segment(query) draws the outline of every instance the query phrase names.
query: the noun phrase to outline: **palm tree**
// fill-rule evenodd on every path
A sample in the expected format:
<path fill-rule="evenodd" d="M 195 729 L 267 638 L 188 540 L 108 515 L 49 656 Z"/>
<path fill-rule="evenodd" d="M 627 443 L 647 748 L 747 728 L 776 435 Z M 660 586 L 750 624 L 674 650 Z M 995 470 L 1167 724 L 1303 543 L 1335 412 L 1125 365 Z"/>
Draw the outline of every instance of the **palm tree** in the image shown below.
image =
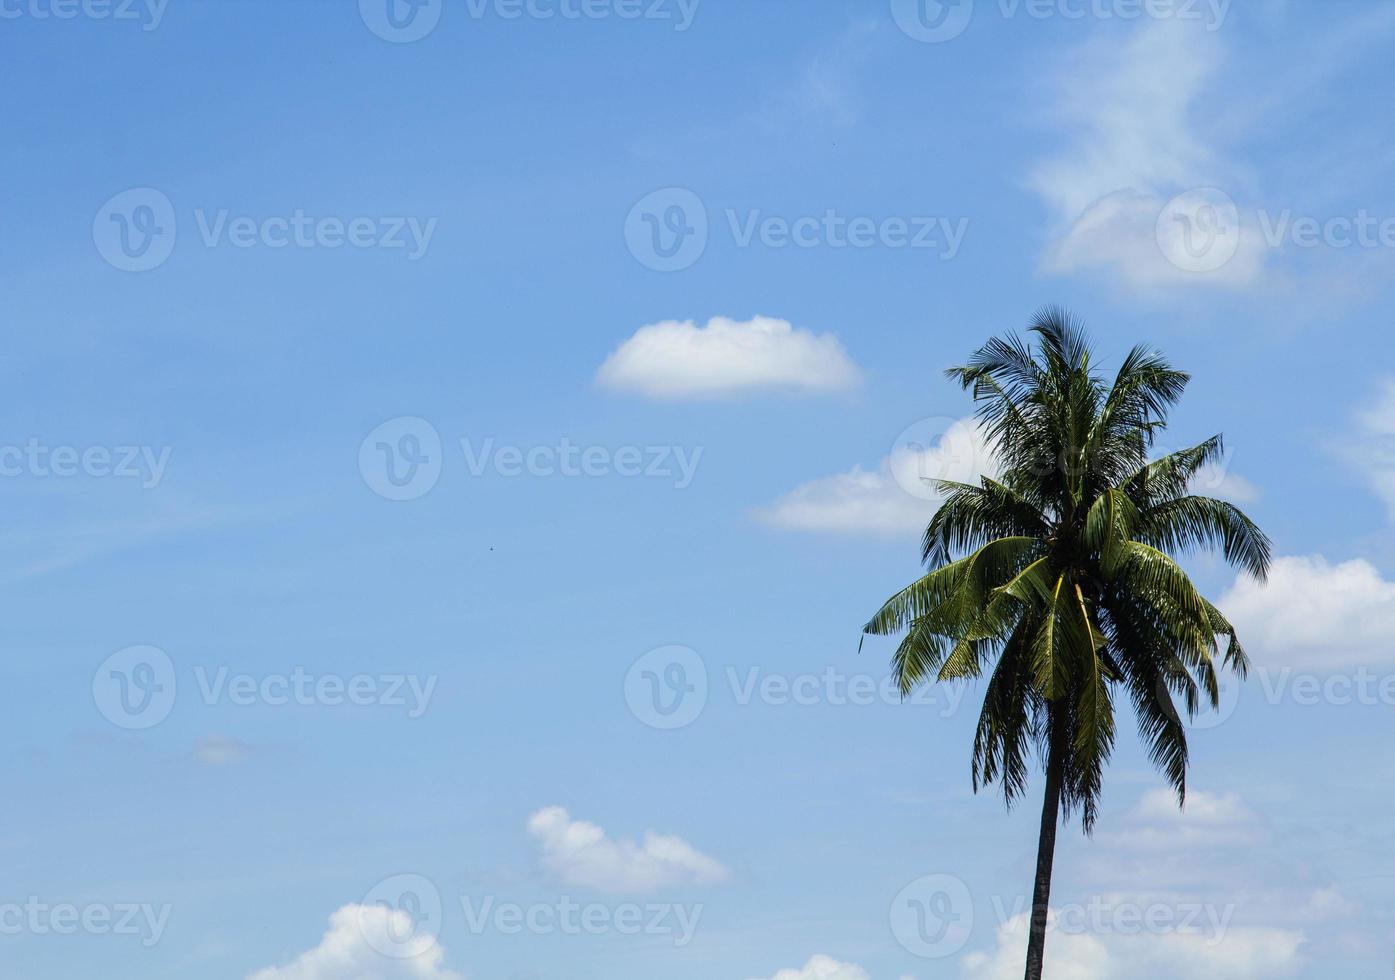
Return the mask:
<path fill-rule="evenodd" d="M 1080 326 L 1061 310 L 1048 308 L 1034 318 L 1035 348 L 1016 336 L 992 340 L 947 375 L 973 394 L 977 418 L 994 453 L 999 475 L 972 485 L 937 480 L 944 501 L 923 533 L 924 576 L 890 598 L 864 629 L 871 634 L 904 634 L 892 662 L 903 695 L 926 680 L 955 681 L 988 676 L 971 759 L 974 790 L 998 781 L 1009 808 L 1025 793 L 1031 749 L 1044 764 L 1045 782 L 1025 977 L 1040 980 L 1057 825 L 1078 812 L 1087 836 L 1095 826 L 1103 772 L 1115 739 L 1114 697 L 1127 693 L 1151 757 L 1184 803 L 1188 756 L 1186 731 L 1173 699 L 1179 697 L 1190 717 L 1204 701 L 1218 704 L 1217 664 L 1245 676 L 1248 661 L 1230 623 L 1196 588 L 1171 555 L 1217 546 L 1228 562 L 1263 580 L 1271 561 L 1271 543 L 1253 522 L 1233 504 L 1187 492 L 1198 470 L 1223 458 L 1221 436 L 1149 462 L 1157 436 L 1189 380 L 1156 352 L 1138 346 L 1129 353 L 1110 387 L 1092 370 L 1090 345 Z"/>

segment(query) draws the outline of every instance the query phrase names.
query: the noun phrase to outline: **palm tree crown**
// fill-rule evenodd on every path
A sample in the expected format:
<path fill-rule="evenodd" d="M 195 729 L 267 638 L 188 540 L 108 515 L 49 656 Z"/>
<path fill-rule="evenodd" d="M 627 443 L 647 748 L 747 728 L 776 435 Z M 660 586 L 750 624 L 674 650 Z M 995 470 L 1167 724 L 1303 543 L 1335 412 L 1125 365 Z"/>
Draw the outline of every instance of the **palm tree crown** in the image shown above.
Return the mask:
<path fill-rule="evenodd" d="M 1179 697 L 1189 714 L 1218 701 L 1217 660 L 1244 676 L 1248 661 L 1230 623 L 1196 588 L 1170 554 L 1217 546 L 1229 562 L 1262 579 L 1270 565 L 1271 543 L 1250 519 L 1231 503 L 1188 493 L 1196 472 L 1224 455 L 1220 436 L 1149 462 L 1156 438 L 1189 379 L 1155 352 L 1138 346 L 1128 354 L 1111 386 L 1092 371 L 1090 348 L 1081 328 L 1061 310 L 1046 309 L 1034 319 L 1035 349 L 1017 337 L 992 340 L 948 375 L 973 394 L 977 416 L 998 463 L 998 476 L 975 485 L 938 481 L 944 501 L 925 531 L 922 552 L 930 572 L 893 596 L 864 628 L 869 634 L 906 634 L 894 656 L 894 670 L 904 693 L 923 681 L 989 677 L 973 748 L 973 788 L 999 781 L 1009 806 L 1026 791 L 1029 749 L 1060 770 L 1060 806 L 1066 816 L 1079 811 L 1087 834 L 1095 822 L 1104 768 L 1115 739 L 1114 696 L 1127 691 L 1153 761 L 1184 800 L 1188 753 L 1186 732 L 1172 697 Z M 1222 654 L 1216 637 L 1228 639 Z"/>

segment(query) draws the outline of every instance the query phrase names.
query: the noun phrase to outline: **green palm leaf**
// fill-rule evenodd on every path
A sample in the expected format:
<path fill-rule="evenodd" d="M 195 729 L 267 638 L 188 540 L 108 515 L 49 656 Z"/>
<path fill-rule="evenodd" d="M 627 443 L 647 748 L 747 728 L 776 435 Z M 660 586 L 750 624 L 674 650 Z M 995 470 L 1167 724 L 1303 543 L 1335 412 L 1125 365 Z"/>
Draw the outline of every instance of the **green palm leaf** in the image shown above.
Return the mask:
<path fill-rule="evenodd" d="M 1060 816 L 1078 813 L 1088 833 L 1098 817 L 1104 770 L 1115 741 L 1114 696 L 1121 690 L 1129 699 L 1150 758 L 1181 801 L 1185 796 L 1189 746 L 1178 703 L 1189 714 L 1218 701 L 1220 669 L 1245 673 L 1249 662 L 1232 625 L 1196 588 L 1176 557 L 1211 548 L 1254 578 L 1264 579 L 1273 556 L 1269 539 L 1236 505 L 1189 492 L 1198 472 L 1225 457 L 1221 436 L 1153 460 L 1149 453 L 1190 378 L 1143 345 L 1131 350 L 1108 386 L 1094 370 L 1087 334 L 1068 313 L 1049 307 L 1030 324 L 1035 343 L 1012 337 L 992 339 L 948 375 L 973 396 L 980 428 L 994 444 L 998 473 L 975 484 L 939 482 L 943 500 L 920 542 L 928 572 L 887 600 L 864 628 L 867 634 L 903 634 L 892 667 L 903 694 L 922 683 L 963 681 L 988 676 L 974 739 L 971 772 L 974 791 L 996 782 L 1009 806 L 1026 791 L 1029 754 L 1041 759 L 1046 773 L 1041 854 L 1054 851 L 1054 827 Z M 1047 912 L 1041 877 L 1033 901 L 1028 963 L 1039 968 Z"/>

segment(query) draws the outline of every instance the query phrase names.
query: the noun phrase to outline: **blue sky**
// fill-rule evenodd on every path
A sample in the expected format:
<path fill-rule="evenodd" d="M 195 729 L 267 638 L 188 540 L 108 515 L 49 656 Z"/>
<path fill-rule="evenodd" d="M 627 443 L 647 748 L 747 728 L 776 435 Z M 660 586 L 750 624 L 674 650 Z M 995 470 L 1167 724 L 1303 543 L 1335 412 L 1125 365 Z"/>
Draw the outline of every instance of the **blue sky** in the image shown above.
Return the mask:
<path fill-rule="evenodd" d="M 1395 261 L 1390 48 L 1395 13 L 1377 4 L 1094 0 L 823 4 L 581 0 L 385 2 L 0 0 L 0 76 L 6 85 L 0 266 L 5 315 L 3 472 L 7 798 L 0 830 L 0 977 L 273 980 L 987 978 L 1015 976 L 1035 848 L 1036 796 L 1016 812 L 970 790 L 968 762 L 978 691 L 933 691 L 908 705 L 882 694 L 890 644 L 857 645 L 860 624 L 917 570 L 917 528 L 934 508 L 918 477 L 990 466 L 944 369 L 1051 301 L 1090 323 L 1107 366 L 1145 340 L 1195 375 L 1166 448 L 1224 431 L 1232 454 L 1206 488 L 1241 502 L 1276 541 L 1276 572 L 1263 590 L 1203 556 L 1188 565 L 1242 628 L 1258 670 L 1193 737 L 1192 802 L 1179 815 L 1124 724 L 1095 840 L 1062 832 L 1048 973 L 1059 978 L 1362 976 L 1387 969 L 1395 939 L 1388 748 L 1395 697 L 1395 365 L 1385 315 Z"/>

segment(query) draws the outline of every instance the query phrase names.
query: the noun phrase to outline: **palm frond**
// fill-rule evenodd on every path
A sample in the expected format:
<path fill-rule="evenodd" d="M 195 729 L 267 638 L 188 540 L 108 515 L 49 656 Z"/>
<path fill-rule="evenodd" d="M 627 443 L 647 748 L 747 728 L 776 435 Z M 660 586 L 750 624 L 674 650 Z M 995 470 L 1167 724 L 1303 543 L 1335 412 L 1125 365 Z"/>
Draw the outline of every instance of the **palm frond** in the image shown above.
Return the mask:
<path fill-rule="evenodd" d="M 972 771 L 974 791 L 997 782 L 1009 806 L 1025 792 L 1030 749 L 1060 778 L 1062 812 L 1079 815 L 1088 833 L 1098 818 L 1105 766 L 1116 742 L 1115 694 L 1126 691 L 1151 759 L 1181 800 L 1185 796 L 1189 748 L 1182 716 L 1218 702 L 1220 670 L 1245 674 L 1249 661 L 1232 625 L 1198 590 L 1176 559 L 1199 549 L 1217 549 L 1229 563 L 1262 580 L 1272 561 L 1272 544 L 1254 522 L 1233 504 L 1189 492 L 1198 472 L 1225 457 L 1221 436 L 1150 461 L 1149 455 L 1190 378 L 1144 345 L 1131 349 L 1109 385 L 1094 371 L 1091 346 L 1082 325 L 1063 309 L 1047 307 L 1030 324 L 1031 343 L 1016 336 L 991 339 L 948 375 L 972 395 L 979 424 L 994 445 L 998 472 L 977 485 L 938 482 L 943 501 L 921 538 L 927 573 L 888 599 L 864 629 L 872 634 L 903 634 L 892 665 L 903 694 L 920 683 L 988 679 L 974 740 Z"/>

